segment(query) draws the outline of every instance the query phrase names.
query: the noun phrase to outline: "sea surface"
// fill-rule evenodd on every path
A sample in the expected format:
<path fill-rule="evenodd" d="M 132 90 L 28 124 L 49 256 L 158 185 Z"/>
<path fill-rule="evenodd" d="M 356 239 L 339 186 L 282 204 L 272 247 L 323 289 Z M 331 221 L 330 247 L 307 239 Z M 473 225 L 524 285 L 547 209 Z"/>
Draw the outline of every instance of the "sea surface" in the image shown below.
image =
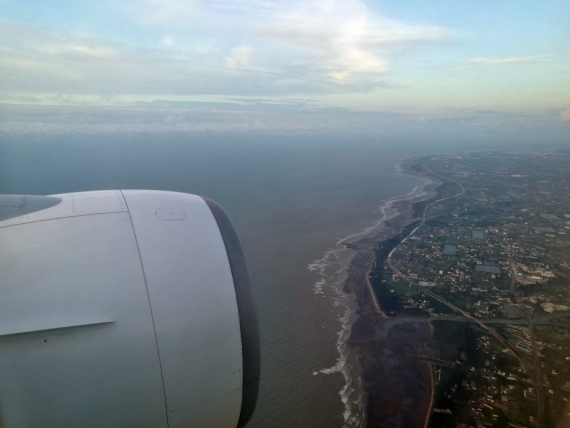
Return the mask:
<path fill-rule="evenodd" d="M 234 222 L 246 253 L 259 312 L 262 347 L 262 373 L 260 394 L 255 414 L 248 427 L 360 427 L 365 421 L 365 404 L 356 356 L 352 355 L 346 344 L 355 315 L 353 297 L 342 292 L 343 281 L 352 255 L 342 244 L 380 230 L 384 219 L 397 215 L 390 202 L 403 195 L 420 194 L 424 179 L 400 173 L 398 164 L 404 153 L 369 143 L 334 143 L 309 139 L 247 138 L 176 135 L 108 135 L 99 136 L 15 137 L 0 136 L 0 194 L 48 194 L 105 189 L 157 189 L 194 193 L 214 199 L 224 207 Z"/>

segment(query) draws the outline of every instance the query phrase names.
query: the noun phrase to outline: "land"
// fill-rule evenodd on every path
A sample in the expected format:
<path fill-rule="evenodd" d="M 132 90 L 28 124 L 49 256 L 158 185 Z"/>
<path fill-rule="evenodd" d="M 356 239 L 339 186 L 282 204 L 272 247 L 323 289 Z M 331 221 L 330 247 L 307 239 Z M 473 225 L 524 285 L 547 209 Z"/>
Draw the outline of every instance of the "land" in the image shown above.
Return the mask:
<path fill-rule="evenodd" d="M 437 427 L 547 427 L 566 426 L 570 410 L 570 254 L 570 153 L 491 152 L 454 156 L 433 156 L 410 159 L 403 166 L 411 173 L 430 177 L 438 186 L 431 189 L 431 197 L 422 201 L 399 201 L 400 215 L 389 222 L 380 235 L 349 244 L 356 252 L 345 286 L 346 291 L 356 293 L 359 310 L 350 343 L 360 353 L 368 402 L 368 426 Z"/>

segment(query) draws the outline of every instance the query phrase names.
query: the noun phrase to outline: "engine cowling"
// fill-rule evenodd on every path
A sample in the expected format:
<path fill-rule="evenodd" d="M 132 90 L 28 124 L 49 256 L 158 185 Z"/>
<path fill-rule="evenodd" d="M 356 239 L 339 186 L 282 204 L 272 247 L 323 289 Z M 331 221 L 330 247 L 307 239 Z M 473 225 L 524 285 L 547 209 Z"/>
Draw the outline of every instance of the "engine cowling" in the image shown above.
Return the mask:
<path fill-rule="evenodd" d="M 222 208 L 214 202 L 198 196 L 175 192 L 125 190 L 76 193 L 47 196 L 0 196 L 0 425 L 5 428 L 46 426 L 61 427 L 243 427 L 252 415 L 258 394 L 260 362 L 258 321 L 245 260 L 235 230 Z"/>

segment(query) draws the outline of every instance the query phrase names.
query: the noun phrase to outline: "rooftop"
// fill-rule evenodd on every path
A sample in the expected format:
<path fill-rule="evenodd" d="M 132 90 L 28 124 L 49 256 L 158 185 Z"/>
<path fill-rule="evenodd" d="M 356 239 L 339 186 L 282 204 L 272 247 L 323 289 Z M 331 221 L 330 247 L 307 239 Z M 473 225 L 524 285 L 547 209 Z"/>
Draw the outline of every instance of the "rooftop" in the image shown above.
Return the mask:
<path fill-rule="evenodd" d="M 472 238 L 475 239 L 484 239 L 485 236 L 483 232 L 478 230 L 472 230 Z"/>
<path fill-rule="evenodd" d="M 477 265 L 475 269 L 477 271 L 487 272 L 489 273 L 498 274 L 502 271 L 501 270 L 499 267 L 483 265 Z"/>
<path fill-rule="evenodd" d="M 547 220 L 559 220 L 561 219 L 557 216 L 552 214 L 540 214 L 541 217 Z"/>

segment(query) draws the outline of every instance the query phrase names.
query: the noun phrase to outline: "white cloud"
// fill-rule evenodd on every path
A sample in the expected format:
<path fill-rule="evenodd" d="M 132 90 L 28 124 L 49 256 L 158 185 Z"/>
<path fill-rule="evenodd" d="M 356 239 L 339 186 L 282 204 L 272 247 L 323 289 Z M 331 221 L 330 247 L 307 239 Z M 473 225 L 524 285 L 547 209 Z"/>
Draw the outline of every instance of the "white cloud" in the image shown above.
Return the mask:
<path fill-rule="evenodd" d="M 370 11 L 361 0 L 294 0 L 284 1 L 238 0 L 193 1 L 187 4 L 178 0 L 143 0 L 143 22 L 168 28 L 184 26 L 184 31 L 194 34 L 199 28 L 200 38 L 207 36 L 216 41 L 216 48 L 223 49 L 235 39 L 236 43 L 223 55 L 229 68 L 239 68 L 247 52 L 241 51 L 243 44 L 256 53 L 258 71 L 286 74 L 291 78 L 309 79 L 344 84 L 351 83 L 357 87 L 372 88 L 378 80 L 379 75 L 389 70 L 391 58 L 411 48 L 440 43 L 448 38 L 447 30 L 436 26 L 414 26 L 384 18 Z"/>
<path fill-rule="evenodd" d="M 43 107 L 41 126 L 47 126 L 55 119 L 50 112 L 61 112 L 61 128 L 72 126 L 98 127 L 101 122 L 117 120 L 116 129 L 124 122 L 134 129 L 147 120 L 151 129 L 166 129 L 178 121 L 184 129 L 199 128 L 216 129 L 222 118 L 228 118 L 227 129 L 246 127 L 245 117 L 257 117 L 254 128 L 268 121 L 267 129 L 287 130 L 302 126 L 312 130 L 315 116 L 307 115 L 307 110 L 323 112 L 321 123 L 323 130 L 341 126 L 348 111 L 392 111 L 421 113 L 427 117 L 438 107 L 487 105 L 480 98 L 499 97 L 501 91 L 489 91 L 470 98 L 473 85 L 448 70 L 452 59 L 447 52 L 421 56 L 418 61 L 397 63 L 401 58 L 414 52 L 445 44 L 450 38 L 450 30 L 434 25 L 418 25 L 387 18 L 366 5 L 364 0 L 125 0 L 121 2 L 102 2 L 92 20 L 85 14 L 84 33 L 78 33 L 79 22 L 61 23 L 62 19 L 50 21 L 48 16 L 38 16 L 35 21 L 45 25 L 9 23 L 0 19 L 0 108 L 9 112 L 16 105 L 22 115 L 9 120 L 26 130 L 26 107 Z M 473 58 L 468 62 L 473 65 L 532 64 L 551 61 L 548 55 L 501 58 Z M 570 113 L 565 104 L 549 106 L 552 120 L 565 129 Z M 82 123 L 68 114 L 76 108 L 87 118 L 98 107 L 100 115 L 97 123 Z M 376 123 L 376 116 L 372 115 L 361 122 L 354 115 L 355 130 L 367 123 Z M 106 6 L 113 9 L 102 12 L 113 18 L 101 26 L 101 9 Z M 281 104 L 281 112 L 267 113 L 268 105 Z M 158 110 L 168 121 L 151 123 Z M 302 98 L 303 103 L 283 104 L 283 100 Z M 248 109 L 250 99 L 258 109 L 254 116 Z M 535 104 L 527 104 L 523 99 L 522 108 L 536 108 Z M 392 87 L 389 91 L 374 91 L 381 87 Z M 556 64 L 551 62 L 564 72 L 565 64 Z M 9 123 L 0 116 L 0 123 Z"/>
<path fill-rule="evenodd" d="M 287 106 L 278 101 L 261 99 L 254 104 L 249 96 L 246 100 L 219 100 L 215 102 L 191 102 L 160 100 L 133 103 L 129 106 L 123 105 L 92 106 L 83 104 L 33 105 L 22 99 L 22 105 L 10 105 L 0 104 L 0 135 L 39 133 L 43 134 L 127 132 L 131 133 L 162 132 L 206 132 L 210 135 L 242 132 L 250 135 L 272 133 L 277 133 L 296 138 L 297 133 L 329 135 L 339 138 L 360 136 L 372 137 L 377 141 L 401 141 L 406 140 L 425 143 L 431 141 L 446 142 L 456 144 L 458 140 L 475 142 L 473 149 L 480 150 L 480 142 L 486 141 L 495 145 L 497 141 L 530 142 L 543 141 L 546 134 L 552 142 L 567 143 L 567 126 L 555 116 L 556 124 L 552 124 L 549 118 L 537 113 L 520 115 L 507 113 L 481 114 L 471 111 L 445 112 L 441 110 L 439 115 L 426 116 L 417 114 L 356 112 L 345 109 L 297 108 L 298 104 L 305 105 L 305 100 L 292 100 Z"/>
<path fill-rule="evenodd" d="M 360 0 L 314 0 L 290 2 L 278 9 L 269 9 L 267 18 L 255 24 L 255 35 L 289 49 L 294 57 L 296 64 L 314 78 L 325 79 L 338 83 L 358 82 L 363 80 L 371 83 L 388 70 L 391 58 L 404 49 L 424 44 L 439 43 L 447 37 L 446 31 L 438 27 L 428 27 L 412 26 L 375 15 Z"/>
<path fill-rule="evenodd" d="M 150 102 L 174 96 L 187 97 L 270 97 L 282 99 L 301 95 L 322 108 L 321 97 L 353 92 L 369 92 L 381 86 L 390 86 L 388 72 L 394 59 L 410 49 L 441 42 L 447 38 L 446 30 L 438 27 L 420 27 L 386 19 L 372 12 L 359 0 L 288 0 L 278 1 L 246 0 L 178 1 L 139 0 L 123 3 L 116 13 L 126 13 L 124 33 L 114 39 L 97 33 L 96 25 L 89 27 L 93 31 L 88 34 L 0 21 L 0 104 L 12 105 L 87 106 L 134 108 L 132 103 L 119 101 L 131 96 Z M 189 104 L 181 104 L 176 108 L 187 109 Z M 307 107 L 302 105 L 295 108 L 305 111 Z M 335 107 L 342 107 L 342 102 L 336 102 Z"/>
<path fill-rule="evenodd" d="M 124 8 L 128 8 L 129 12 L 137 16 L 145 24 L 157 26 L 163 25 L 176 26 L 184 26 L 190 24 L 189 19 L 200 12 L 199 2 L 191 0 L 142 0 L 130 5 L 123 5 Z"/>
<path fill-rule="evenodd" d="M 175 37 L 174 37 L 170 35 L 164 35 L 161 40 L 161 43 L 166 46 L 173 46 L 175 43 Z"/>
<path fill-rule="evenodd" d="M 480 65 L 486 65 L 509 64 L 520 65 L 542 63 L 549 61 L 549 55 L 545 55 L 541 56 L 514 57 L 497 59 L 489 58 L 475 58 L 468 61 L 469 64 Z"/>
<path fill-rule="evenodd" d="M 246 0 L 189 1 L 173 0 L 142 0 L 123 4 L 120 10 L 133 20 L 125 19 L 125 34 L 130 35 L 119 42 L 93 34 L 50 32 L 21 24 L 0 23 L 0 71 L 3 75 L 0 91 L 27 95 L 37 93 L 59 93 L 97 95 L 134 94 L 151 94 L 157 96 L 168 94 L 209 94 L 267 96 L 299 94 L 333 94 L 341 92 L 365 92 L 386 85 L 386 75 L 394 58 L 411 48 L 440 42 L 447 37 L 446 31 L 438 27 L 418 27 L 387 19 L 372 13 L 361 0 L 301 0 L 278 1 Z M 156 39 L 155 45 L 147 42 Z"/>
<path fill-rule="evenodd" d="M 230 54 L 226 58 L 226 67 L 234 69 L 249 69 L 254 66 L 254 52 L 252 48 L 247 46 L 238 46 L 231 50 Z"/>

